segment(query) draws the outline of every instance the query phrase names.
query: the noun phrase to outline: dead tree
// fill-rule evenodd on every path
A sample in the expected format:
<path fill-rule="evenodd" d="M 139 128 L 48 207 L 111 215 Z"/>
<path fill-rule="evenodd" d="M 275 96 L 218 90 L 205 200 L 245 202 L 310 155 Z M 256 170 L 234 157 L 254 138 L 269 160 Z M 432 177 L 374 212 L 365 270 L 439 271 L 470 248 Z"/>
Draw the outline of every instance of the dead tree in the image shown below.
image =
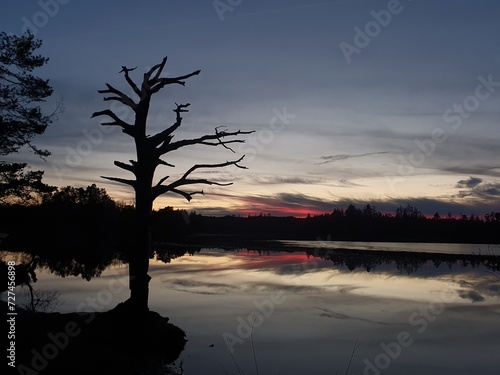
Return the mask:
<path fill-rule="evenodd" d="M 183 119 L 181 114 L 187 112 L 190 104 L 175 104 L 175 122 L 164 130 L 152 136 L 147 136 L 147 119 L 152 97 L 166 86 L 172 84 L 185 85 L 185 80 L 200 73 L 200 69 L 187 75 L 170 78 L 161 76 L 167 61 L 167 56 L 161 62 L 145 72 L 141 85 L 137 85 L 129 74 L 136 69 L 123 66 L 121 72 L 134 93 L 132 97 L 106 83 L 107 89 L 98 91 L 99 93 L 109 95 L 104 97 L 103 101 L 117 101 L 131 108 L 135 114 L 134 124 L 128 123 L 122 119 L 109 109 L 93 113 L 91 117 L 108 116 L 112 121 L 100 123 L 105 126 L 120 126 L 123 132 L 134 139 L 137 160 L 130 160 L 130 164 L 118 161 L 114 161 L 115 165 L 133 174 L 136 179 L 100 176 L 103 178 L 132 186 L 135 191 L 136 230 L 134 248 L 129 258 L 129 279 L 130 297 L 126 304 L 132 310 L 140 312 L 148 310 L 149 281 L 148 268 L 151 251 L 150 218 L 154 201 L 158 196 L 170 192 L 178 194 L 190 201 L 195 194 L 203 194 L 203 190 L 188 191 L 184 189 L 188 185 L 213 185 L 226 186 L 232 183 L 220 183 L 208 179 L 193 177 L 196 171 L 231 166 L 247 169 L 240 164 L 245 155 L 237 159 L 216 164 L 195 164 L 180 177 L 174 181 L 168 182 L 169 176 L 162 177 L 155 183 L 155 170 L 159 166 L 175 167 L 161 157 L 183 147 L 195 145 L 220 146 L 232 151 L 230 144 L 245 142 L 239 136 L 252 133 L 252 131 L 227 131 L 220 127 L 216 128 L 213 134 L 208 134 L 197 138 L 172 141 L 174 131 L 180 127 Z"/>

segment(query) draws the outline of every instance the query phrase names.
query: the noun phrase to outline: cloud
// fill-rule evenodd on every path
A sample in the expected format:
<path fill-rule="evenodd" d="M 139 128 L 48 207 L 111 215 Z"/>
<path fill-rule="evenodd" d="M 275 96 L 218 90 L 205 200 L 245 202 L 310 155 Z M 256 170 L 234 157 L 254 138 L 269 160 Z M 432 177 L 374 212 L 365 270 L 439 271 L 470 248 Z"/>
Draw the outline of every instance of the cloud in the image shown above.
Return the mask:
<path fill-rule="evenodd" d="M 422 168 L 431 168 L 439 172 L 451 173 L 459 175 L 464 175 L 487 177 L 500 177 L 500 170 L 497 158 L 495 156 L 498 145 L 497 137 L 489 136 L 453 134 L 453 139 L 450 134 L 450 140 L 436 146 L 435 151 L 430 155 L 425 158 Z M 419 149 L 414 144 L 410 149 L 402 154 L 407 162 L 411 152 Z M 476 131 L 480 134 L 488 134 L 488 130 L 484 129 Z M 472 183 L 477 180 L 466 179 L 460 181 Z"/>
<path fill-rule="evenodd" d="M 308 214 L 319 214 L 331 211 L 333 202 L 322 200 L 318 198 L 298 193 L 279 193 L 273 196 L 256 196 L 242 197 L 239 199 L 242 203 L 236 210 L 245 214 L 255 215 L 260 213 L 269 214 L 277 216 L 304 216 Z"/>
<path fill-rule="evenodd" d="M 457 182 L 456 187 L 464 189 L 459 191 L 456 197 L 463 198 L 468 197 L 485 202 L 494 200 L 500 198 L 500 182 L 485 182 L 480 178 L 475 177 L 471 177 L 466 180 L 461 180 Z"/>
<path fill-rule="evenodd" d="M 239 287 L 232 285 L 227 284 L 206 282 L 190 280 L 182 279 L 170 279 L 166 280 L 162 280 L 163 283 L 168 284 L 170 289 L 196 294 L 203 294 L 207 295 L 226 294 L 231 291 L 238 290 Z"/>
<path fill-rule="evenodd" d="M 323 288 L 317 286 L 309 285 L 294 285 L 272 284 L 256 284 L 252 290 L 255 290 L 255 288 L 262 292 L 268 292 L 272 293 L 278 291 L 282 291 L 288 294 L 311 293 L 319 293 L 323 291 Z"/>
<path fill-rule="evenodd" d="M 316 309 L 320 311 L 319 316 L 343 320 L 356 320 L 369 323 L 373 323 L 377 324 L 386 325 L 387 323 L 375 321 L 368 319 L 357 317 L 351 316 L 341 313 L 335 312 L 335 311 L 323 308 L 317 307 Z"/>
<path fill-rule="evenodd" d="M 339 183 L 334 186 L 339 187 L 362 187 L 367 186 L 355 183 L 345 178 L 343 178 L 337 182 Z"/>
<path fill-rule="evenodd" d="M 465 299 L 469 299 L 473 302 L 480 302 L 485 300 L 485 298 L 477 292 L 475 291 L 461 291 L 458 293 L 461 298 Z"/>
<path fill-rule="evenodd" d="M 473 188 L 480 184 L 483 180 L 480 178 L 476 178 L 471 176 L 469 179 L 465 180 L 461 180 L 457 182 L 456 187 L 461 188 Z"/>
<path fill-rule="evenodd" d="M 315 163 L 318 164 L 316 165 L 331 163 L 337 161 L 350 159 L 354 158 L 358 158 L 375 155 L 385 154 L 389 153 L 386 151 L 382 151 L 380 152 L 372 152 L 360 154 L 341 154 L 325 156 L 321 156 L 322 162 Z"/>
<path fill-rule="evenodd" d="M 474 188 L 474 195 L 478 199 L 470 200 L 464 200 L 459 196 L 436 198 L 419 197 L 397 198 L 390 197 L 375 199 L 356 199 L 352 198 L 324 199 L 299 193 L 279 193 L 272 196 L 251 196 L 238 198 L 242 204 L 233 209 L 244 215 L 269 214 L 275 216 L 302 216 L 329 213 L 336 208 L 347 208 L 351 203 L 360 209 L 368 204 L 383 213 L 394 214 L 399 205 L 405 205 L 409 203 L 425 215 L 432 215 L 438 211 L 443 217 L 449 213 L 453 215 L 471 214 L 480 215 L 488 212 L 500 210 L 500 206 L 497 199 L 500 194 L 500 184 L 481 184 Z"/>
<path fill-rule="evenodd" d="M 313 184 L 317 184 L 324 183 L 326 180 L 319 178 L 311 178 L 296 176 L 288 177 L 272 176 L 270 177 L 253 177 L 252 179 L 254 183 L 259 184 Z"/>
<path fill-rule="evenodd" d="M 485 198 L 493 198 L 500 197 L 500 183 L 486 183 L 473 189 L 474 194 L 475 194 L 480 197 Z"/>

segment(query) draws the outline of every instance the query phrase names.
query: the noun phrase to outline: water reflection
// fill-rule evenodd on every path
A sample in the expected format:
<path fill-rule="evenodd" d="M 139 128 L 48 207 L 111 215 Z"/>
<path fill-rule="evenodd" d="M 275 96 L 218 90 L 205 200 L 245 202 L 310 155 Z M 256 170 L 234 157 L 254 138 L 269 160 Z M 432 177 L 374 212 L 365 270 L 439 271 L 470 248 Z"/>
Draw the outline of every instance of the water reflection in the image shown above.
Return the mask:
<path fill-rule="evenodd" d="M 88 281 L 94 277 L 100 276 L 104 270 L 113 264 L 122 263 L 123 261 L 116 257 L 115 253 L 96 253 L 88 252 L 80 254 L 69 251 L 63 253 L 55 252 L 39 252 L 33 253 L 0 251 L 0 258 L 4 263 L 9 260 L 13 260 L 17 265 L 21 265 L 30 269 L 34 278 L 36 279 L 35 270 L 46 270 L 60 277 L 79 276 Z"/>
<path fill-rule="evenodd" d="M 344 370 L 354 342 L 359 339 L 361 344 L 352 368 L 355 374 L 363 374 L 368 362 L 373 364 L 381 350 L 381 343 L 392 343 L 403 330 L 411 335 L 412 343 L 383 373 L 388 374 L 419 374 L 423 373 L 456 374 L 496 374 L 498 366 L 493 350 L 498 344 L 498 319 L 500 315 L 500 284 L 492 272 L 499 269 L 493 258 L 473 260 L 468 257 L 444 258 L 401 257 L 368 255 L 364 257 L 334 253 L 238 251 L 229 252 L 213 249 L 205 249 L 196 255 L 174 259 L 166 268 L 161 262 L 151 261 L 153 273 L 152 299 L 159 309 L 164 308 L 172 319 L 186 329 L 190 341 L 185 354 L 185 368 L 197 373 L 208 369 L 218 374 L 221 365 L 231 373 L 237 373 L 222 335 L 228 333 L 237 338 L 232 341 L 236 363 L 246 371 L 254 369 L 252 341 L 240 335 L 259 313 L 265 318 L 255 328 L 254 336 L 261 372 L 296 374 L 308 373 L 329 374 Z M 279 292 L 283 302 L 274 304 L 268 317 L 262 309 Z M 167 308 L 158 301 L 176 301 Z M 367 370 L 367 374 L 377 373 Z"/>
<path fill-rule="evenodd" d="M 305 248 L 339 250 L 355 250 L 397 252 L 401 252 L 441 254 L 465 254 L 484 253 L 492 255 L 500 255 L 500 247 L 496 246 L 481 244 L 455 243 L 424 243 L 402 242 L 370 242 L 348 241 L 327 241 L 319 240 L 315 241 L 297 240 L 283 240 L 278 242 L 283 244 L 289 248 Z"/>
<path fill-rule="evenodd" d="M 380 270 L 391 273 L 412 275 L 418 273 L 424 267 L 428 273 L 432 263 L 437 269 L 436 273 L 451 272 L 452 269 L 472 267 L 473 268 L 483 267 L 493 272 L 500 271 L 500 256 L 491 253 L 467 254 L 425 253 L 385 251 L 385 246 L 377 247 L 365 245 L 372 251 L 358 250 L 359 244 L 356 248 L 344 249 L 319 247 L 314 249 L 290 247 L 285 247 L 279 251 L 262 249 L 248 250 L 221 250 L 220 256 L 232 253 L 247 259 L 237 266 L 241 268 L 254 267 L 265 267 L 266 262 L 272 268 L 284 273 L 301 273 L 307 270 L 300 268 L 296 263 L 306 264 L 309 259 L 329 260 L 334 267 L 340 269 L 373 271 Z M 127 264 L 127 256 L 121 253 L 100 251 L 73 252 L 69 250 L 63 253 L 46 251 L 33 253 L 0 251 L 0 260 L 5 261 L 10 259 L 23 266 L 26 271 L 22 275 L 29 271 L 32 281 L 36 281 L 35 269 L 46 270 L 61 277 L 80 276 L 87 281 L 102 274 L 105 269 L 113 265 Z M 173 260 L 184 256 L 198 254 L 204 248 L 200 246 L 164 245 L 156 245 L 151 259 L 165 263 L 169 263 Z M 258 261 L 248 261 L 253 258 L 258 258 Z M 286 265 L 296 265 L 290 268 Z"/>
<path fill-rule="evenodd" d="M 408 332 L 412 341 L 381 373 L 386 374 L 497 374 L 499 364 L 495 352 L 498 347 L 500 308 L 499 258 L 494 256 L 475 256 L 471 254 L 420 254 L 330 250 L 281 251 L 251 250 L 226 251 L 219 249 L 186 248 L 158 247 L 150 262 L 151 285 L 150 308 L 170 318 L 171 322 L 185 330 L 189 341 L 182 357 L 186 374 L 209 373 L 238 373 L 233 360 L 248 374 L 254 371 L 252 340 L 245 333 L 245 324 L 251 327 L 254 318 L 263 317 L 254 325 L 253 342 L 261 373 L 322 374 L 343 373 L 354 343 L 358 339 L 361 344 L 352 363 L 350 374 L 375 374 L 382 357 L 384 345 L 396 342 L 401 332 Z M 65 282 L 59 282 L 61 297 L 69 301 L 63 307 L 69 311 L 74 310 L 80 301 L 95 295 L 104 288 L 111 277 L 126 280 L 126 267 L 122 261 L 114 264 L 111 260 L 76 266 L 77 260 L 59 262 L 54 260 L 37 263 L 38 287 L 42 288 L 54 282 L 56 274 L 67 276 Z M 233 359 L 229 353 L 227 337 L 236 338 L 232 341 Z M 55 271 L 61 264 L 63 271 Z M 34 260 L 27 255 L 25 261 Z"/>
<path fill-rule="evenodd" d="M 172 290 L 192 293 L 210 295 L 236 293 L 243 294 L 249 291 L 269 292 L 276 288 L 292 293 L 307 293 L 331 291 L 363 295 L 382 296 L 390 296 L 415 300 L 432 300 L 434 291 L 446 288 L 455 290 L 457 299 L 464 299 L 476 302 L 485 301 L 492 297 L 498 297 L 500 288 L 492 270 L 498 270 L 498 259 L 490 258 L 472 260 L 461 257 L 453 260 L 447 256 L 443 259 L 439 256 L 434 260 L 430 254 L 411 256 L 406 253 L 402 259 L 399 255 L 361 254 L 339 254 L 334 252 L 322 251 L 312 254 L 308 252 L 295 253 L 251 251 L 227 251 L 206 249 L 194 257 L 179 258 L 166 268 L 158 262 L 152 262 L 150 266 L 153 274 L 159 274 L 160 280 Z M 179 273 L 183 277 L 175 277 Z"/>

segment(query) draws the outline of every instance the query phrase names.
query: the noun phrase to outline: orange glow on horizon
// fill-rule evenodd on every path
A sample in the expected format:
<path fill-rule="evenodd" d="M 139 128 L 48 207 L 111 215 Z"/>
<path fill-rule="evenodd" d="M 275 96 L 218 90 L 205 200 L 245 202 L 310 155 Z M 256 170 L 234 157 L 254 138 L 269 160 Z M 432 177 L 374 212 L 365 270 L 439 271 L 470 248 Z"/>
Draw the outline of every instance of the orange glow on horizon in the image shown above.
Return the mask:
<path fill-rule="evenodd" d="M 309 215 L 312 216 L 325 214 L 325 212 L 318 211 L 313 209 L 302 208 L 288 207 L 276 207 L 272 209 L 258 210 L 253 209 L 243 210 L 240 209 L 236 211 L 243 216 L 254 216 L 265 215 L 269 214 L 275 217 L 283 217 L 292 216 L 298 218 L 305 218 Z"/>

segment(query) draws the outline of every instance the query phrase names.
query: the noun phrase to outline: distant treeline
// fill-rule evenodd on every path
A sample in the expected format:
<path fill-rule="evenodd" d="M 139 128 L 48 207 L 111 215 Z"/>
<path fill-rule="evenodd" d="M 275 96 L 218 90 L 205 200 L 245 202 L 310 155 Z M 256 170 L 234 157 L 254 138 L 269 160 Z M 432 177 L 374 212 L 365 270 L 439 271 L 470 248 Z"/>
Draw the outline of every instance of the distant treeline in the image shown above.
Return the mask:
<path fill-rule="evenodd" d="M 0 206 L 0 232 L 9 235 L 2 241 L 1 248 L 8 250 L 16 250 L 46 252 L 66 252 L 78 253 L 80 249 L 84 252 L 99 252 L 113 250 L 121 241 L 122 234 L 131 229 L 131 225 L 126 218 L 128 212 L 133 212 L 132 208 L 121 206 L 114 202 L 104 190 L 93 185 L 86 188 L 65 187 L 44 196 L 40 200 L 39 204 L 33 205 L 6 205 Z"/>
<path fill-rule="evenodd" d="M 500 212 L 492 212 L 482 216 L 442 217 L 437 213 L 432 217 L 423 216 L 417 208 L 409 205 L 399 207 L 394 214 L 383 214 L 370 205 L 359 208 L 351 205 L 344 209 L 335 209 L 330 213 L 303 218 L 267 216 L 263 215 L 242 217 L 235 215 L 220 217 L 204 216 L 195 212 L 190 213 L 169 207 L 153 212 L 151 220 L 152 239 L 157 243 L 173 242 L 192 244 L 201 238 L 209 239 L 214 246 L 248 240 L 273 239 L 317 239 L 369 241 L 450 242 L 500 244 Z M 0 205 L 0 233 L 9 234 L 0 247 L 10 250 L 73 252 L 122 252 L 126 254 L 134 232 L 134 210 L 132 206 L 118 203 L 112 200 L 104 189 L 92 185 L 85 188 L 65 187 L 47 195 L 36 205 Z"/>
<path fill-rule="evenodd" d="M 475 216 L 455 218 L 450 216 L 442 217 L 437 213 L 432 217 L 427 217 L 421 214 L 418 209 L 410 205 L 399 207 L 395 214 L 382 214 L 369 204 L 362 208 L 357 208 L 352 204 L 346 209 L 336 209 L 331 213 L 303 218 L 287 217 L 275 217 L 262 215 L 245 217 L 230 216 L 220 217 L 207 217 L 193 213 L 188 216 L 191 233 L 234 235 L 244 238 L 279 239 L 305 239 L 314 240 L 320 238 L 326 240 L 424 242 L 444 242 L 479 243 L 496 244 L 500 243 L 500 212 L 492 212 L 482 217 Z"/>

